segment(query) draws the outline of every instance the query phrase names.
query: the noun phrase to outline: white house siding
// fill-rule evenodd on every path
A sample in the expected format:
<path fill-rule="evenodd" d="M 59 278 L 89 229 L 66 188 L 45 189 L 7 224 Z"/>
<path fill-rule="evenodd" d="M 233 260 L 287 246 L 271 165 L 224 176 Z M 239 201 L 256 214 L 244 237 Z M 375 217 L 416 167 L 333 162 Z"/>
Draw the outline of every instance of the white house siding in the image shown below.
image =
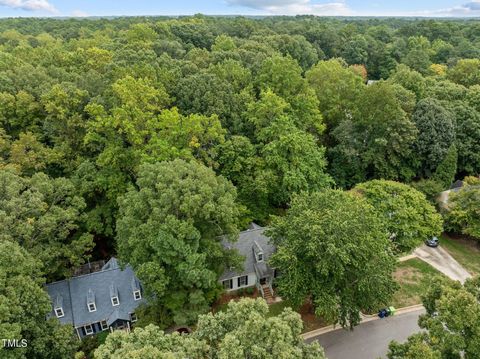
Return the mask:
<path fill-rule="evenodd" d="M 238 287 L 238 276 L 236 277 L 232 277 L 232 289 L 226 291 L 234 291 L 239 289 L 246 288 L 250 287 L 255 286 L 257 278 L 255 273 L 251 273 L 249 274 L 248 275 L 248 285 L 246 286 Z"/>

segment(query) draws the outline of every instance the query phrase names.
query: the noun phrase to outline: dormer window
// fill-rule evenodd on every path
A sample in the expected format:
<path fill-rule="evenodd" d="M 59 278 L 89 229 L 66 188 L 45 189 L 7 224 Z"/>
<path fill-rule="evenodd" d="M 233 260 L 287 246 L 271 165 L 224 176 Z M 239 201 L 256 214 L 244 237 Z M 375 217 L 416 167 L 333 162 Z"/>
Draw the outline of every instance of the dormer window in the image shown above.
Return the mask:
<path fill-rule="evenodd" d="M 96 310 L 95 297 L 94 292 L 90 289 L 89 288 L 87 295 L 87 305 L 89 312 L 95 312 Z"/>
<path fill-rule="evenodd" d="M 262 247 L 260 246 L 258 242 L 254 241 L 252 248 L 253 252 L 256 262 L 263 262 L 264 258 L 264 255 Z"/>
<path fill-rule="evenodd" d="M 64 317 L 64 313 L 63 308 L 55 308 L 55 313 L 57 318 L 59 318 Z"/>
<path fill-rule="evenodd" d="M 63 298 L 61 295 L 57 295 L 54 305 L 54 311 L 57 318 L 59 318 L 64 317 L 63 304 Z"/>
<path fill-rule="evenodd" d="M 121 303 L 119 303 L 119 299 L 118 290 L 114 284 L 110 285 L 110 294 L 112 306 L 117 306 Z"/>
<path fill-rule="evenodd" d="M 141 293 L 140 285 L 138 281 L 134 276 L 131 283 L 134 300 L 137 301 L 141 299 L 142 298 Z"/>

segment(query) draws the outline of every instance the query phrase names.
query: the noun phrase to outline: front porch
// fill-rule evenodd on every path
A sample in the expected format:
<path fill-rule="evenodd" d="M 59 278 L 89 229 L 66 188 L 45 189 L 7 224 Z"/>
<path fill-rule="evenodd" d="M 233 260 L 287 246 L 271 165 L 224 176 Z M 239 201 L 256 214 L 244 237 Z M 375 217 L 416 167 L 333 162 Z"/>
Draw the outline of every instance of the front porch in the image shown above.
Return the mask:
<path fill-rule="evenodd" d="M 264 299 L 266 300 L 267 304 L 271 304 L 276 302 L 275 296 L 275 292 L 272 286 L 273 281 L 276 275 L 276 271 L 268 266 L 266 262 L 256 262 L 254 266 L 256 277 L 256 284 L 255 282 L 256 287 Z"/>

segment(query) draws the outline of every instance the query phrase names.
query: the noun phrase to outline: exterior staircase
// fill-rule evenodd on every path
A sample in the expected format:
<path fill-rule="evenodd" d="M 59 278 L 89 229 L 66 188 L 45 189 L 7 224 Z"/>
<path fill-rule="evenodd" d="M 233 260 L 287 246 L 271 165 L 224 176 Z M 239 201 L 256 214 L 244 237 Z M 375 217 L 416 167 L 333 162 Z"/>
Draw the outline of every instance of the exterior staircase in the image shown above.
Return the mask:
<path fill-rule="evenodd" d="M 271 304 L 275 302 L 274 295 L 274 293 L 269 289 L 271 288 L 267 285 L 262 285 L 263 292 L 263 296 L 267 303 L 267 304 Z"/>

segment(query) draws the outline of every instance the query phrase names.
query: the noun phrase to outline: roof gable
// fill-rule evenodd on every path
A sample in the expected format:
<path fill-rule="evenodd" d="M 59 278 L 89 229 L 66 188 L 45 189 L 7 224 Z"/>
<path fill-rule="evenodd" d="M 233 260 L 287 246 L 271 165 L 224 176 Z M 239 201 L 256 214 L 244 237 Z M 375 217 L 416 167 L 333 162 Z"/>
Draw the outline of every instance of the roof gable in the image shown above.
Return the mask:
<path fill-rule="evenodd" d="M 128 317 L 144 299 L 136 300 L 134 298 L 132 283 L 136 282 L 140 288 L 139 282 L 130 266 L 126 266 L 123 270 L 117 265 L 109 265 L 107 263 L 103 270 L 85 275 L 71 278 L 63 281 L 47 284 L 47 290 L 53 303 L 59 294 L 63 299 L 65 316 L 58 319 L 64 324 L 70 323 L 77 327 L 92 323 L 98 322 L 113 317 L 115 310 L 120 317 Z M 87 304 L 93 294 L 94 298 L 96 311 L 89 313 Z M 112 293 L 117 295 L 120 303 L 118 306 L 113 306 L 111 299 Z M 50 316 L 55 316 L 53 309 Z M 117 264 L 116 260 L 110 264 Z"/>

